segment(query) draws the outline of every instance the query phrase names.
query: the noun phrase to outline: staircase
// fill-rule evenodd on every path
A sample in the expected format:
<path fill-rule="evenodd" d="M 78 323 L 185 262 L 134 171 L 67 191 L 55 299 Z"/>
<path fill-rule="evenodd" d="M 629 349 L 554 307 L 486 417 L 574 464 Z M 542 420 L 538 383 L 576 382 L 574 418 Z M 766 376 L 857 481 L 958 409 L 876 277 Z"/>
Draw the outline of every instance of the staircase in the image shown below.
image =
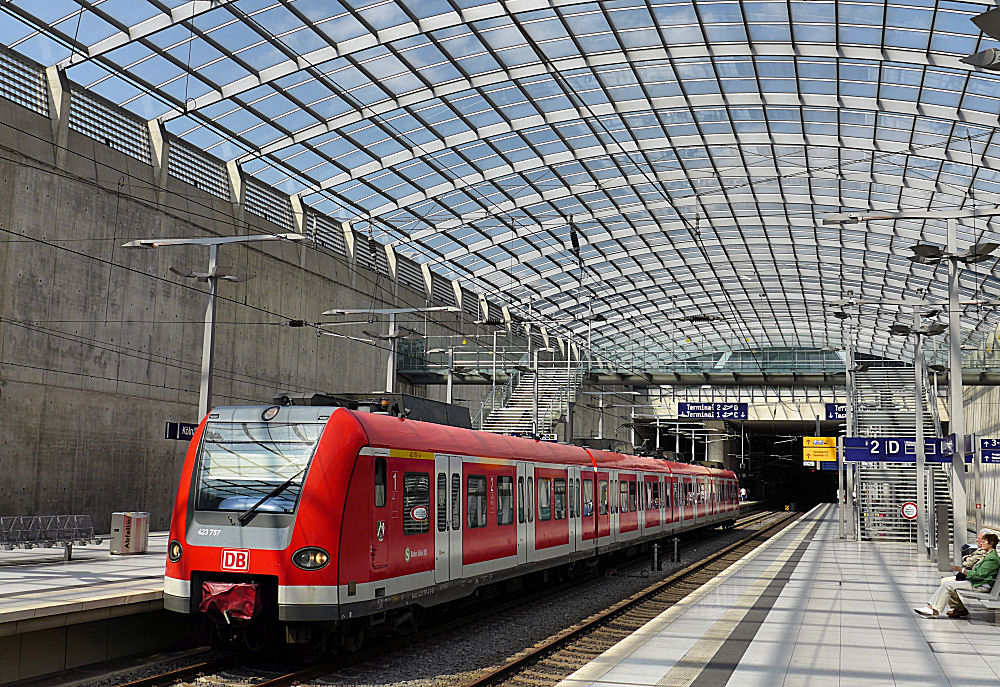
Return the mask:
<path fill-rule="evenodd" d="M 914 388 L 914 372 L 912 367 L 877 367 L 855 373 L 855 407 L 857 411 L 858 436 L 887 437 L 914 436 L 916 432 Z M 929 437 L 936 436 L 936 405 L 929 402 L 926 384 L 923 402 L 923 419 L 924 435 Z"/>
<path fill-rule="evenodd" d="M 581 369 L 558 366 L 540 367 L 537 372 L 538 410 L 538 428 L 534 428 L 535 396 L 535 371 L 520 372 L 505 401 L 492 411 L 484 406 L 483 413 L 488 413 L 482 421 L 482 430 L 505 434 L 535 434 L 540 435 L 554 433 L 553 426 L 560 417 L 565 417 L 567 412 L 567 390 L 570 397 L 574 399 L 581 380 Z"/>

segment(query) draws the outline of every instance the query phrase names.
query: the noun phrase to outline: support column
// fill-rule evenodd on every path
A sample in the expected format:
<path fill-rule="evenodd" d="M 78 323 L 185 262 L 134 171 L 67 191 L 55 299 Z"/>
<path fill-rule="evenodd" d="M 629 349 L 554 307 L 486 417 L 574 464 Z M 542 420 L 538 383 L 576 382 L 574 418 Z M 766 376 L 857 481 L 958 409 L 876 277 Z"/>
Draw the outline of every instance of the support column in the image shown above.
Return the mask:
<path fill-rule="evenodd" d="M 151 151 L 151 159 L 156 187 L 155 196 L 157 206 L 161 207 L 165 204 L 166 196 L 166 189 L 168 181 L 169 153 L 170 143 L 163 125 L 157 120 L 147 120 L 147 128 Z"/>
<path fill-rule="evenodd" d="M 55 167 L 65 168 L 68 146 L 68 128 L 70 104 L 70 92 L 64 70 L 55 65 L 45 69 L 45 75 L 47 90 L 49 115 L 51 123 L 54 160 Z"/>
<path fill-rule="evenodd" d="M 953 257 L 948 260 L 949 276 L 949 409 L 951 433 L 954 437 L 954 451 L 952 463 L 953 549 L 952 555 L 953 565 L 961 565 L 961 548 L 967 539 L 967 511 L 966 478 L 964 455 L 964 438 L 965 430 L 961 349 L 961 306 L 959 300 L 959 261 Z M 948 218 L 947 223 L 948 253 L 952 256 L 957 255 L 957 220 Z"/>

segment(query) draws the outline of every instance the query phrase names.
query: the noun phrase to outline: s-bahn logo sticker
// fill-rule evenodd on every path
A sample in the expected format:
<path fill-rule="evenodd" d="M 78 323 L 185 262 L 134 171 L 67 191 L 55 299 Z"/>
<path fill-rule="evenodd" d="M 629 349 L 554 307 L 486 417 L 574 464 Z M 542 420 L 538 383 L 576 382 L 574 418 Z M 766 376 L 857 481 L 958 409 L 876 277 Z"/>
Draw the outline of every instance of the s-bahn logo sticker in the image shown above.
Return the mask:
<path fill-rule="evenodd" d="M 241 550 L 223 549 L 221 566 L 222 570 L 239 571 L 247 572 L 249 568 L 249 560 L 250 550 Z"/>
<path fill-rule="evenodd" d="M 410 515 L 411 519 L 417 522 L 422 522 L 427 520 L 429 512 L 427 507 L 423 506 L 417 506 L 410 510 Z"/>
<path fill-rule="evenodd" d="M 426 548 L 422 549 L 415 549 L 411 550 L 408 546 L 404 551 L 404 561 L 409 562 L 411 558 L 426 557 L 428 553 Z"/>
<path fill-rule="evenodd" d="M 385 521 L 379 520 L 377 523 L 377 532 L 376 530 L 377 540 L 380 542 L 384 540 L 385 530 Z"/>

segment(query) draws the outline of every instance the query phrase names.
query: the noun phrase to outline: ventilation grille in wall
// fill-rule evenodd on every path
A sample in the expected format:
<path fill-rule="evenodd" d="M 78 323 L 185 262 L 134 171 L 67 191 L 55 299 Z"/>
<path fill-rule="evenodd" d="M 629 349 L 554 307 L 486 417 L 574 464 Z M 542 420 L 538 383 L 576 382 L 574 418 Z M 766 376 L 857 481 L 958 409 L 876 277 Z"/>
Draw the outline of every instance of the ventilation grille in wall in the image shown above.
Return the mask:
<path fill-rule="evenodd" d="M 480 318 L 479 312 L 480 308 L 479 300 L 477 295 L 465 289 L 462 289 L 462 308 L 464 313 L 473 320 L 476 320 Z"/>
<path fill-rule="evenodd" d="M 168 174 L 173 177 L 186 182 L 219 198 L 230 201 L 230 190 L 228 176 L 223 162 L 200 151 L 174 138 L 170 143 L 168 158 Z"/>
<path fill-rule="evenodd" d="M 291 206 L 287 195 L 283 194 L 251 177 L 246 177 L 244 187 L 244 207 L 245 211 L 267 220 L 290 232 L 293 225 L 292 218 Z"/>
<path fill-rule="evenodd" d="M 310 212 L 308 216 L 310 221 L 307 225 L 312 233 L 313 238 L 315 242 L 328 248 L 340 255 L 346 256 L 347 252 L 344 232 L 341 224 L 325 216 Z"/>
<path fill-rule="evenodd" d="M 397 261 L 398 269 L 398 282 L 423 293 L 425 290 L 424 279 L 419 265 L 411 260 L 400 256 Z"/>
<path fill-rule="evenodd" d="M 18 59 L 15 55 L 7 53 L 0 53 L 0 96 L 15 103 L 45 116 L 49 116 L 48 100 L 44 74 L 25 61 Z"/>
<path fill-rule="evenodd" d="M 456 306 L 454 291 L 452 287 L 451 281 L 436 273 L 432 273 L 432 299 L 446 306 Z"/>
<path fill-rule="evenodd" d="M 147 128 L 145 123 L 83 91 L 74 90 L 70 96 L 69 128 L 85 135 L 147 164 L 151 164 L 151 155 Z"/>

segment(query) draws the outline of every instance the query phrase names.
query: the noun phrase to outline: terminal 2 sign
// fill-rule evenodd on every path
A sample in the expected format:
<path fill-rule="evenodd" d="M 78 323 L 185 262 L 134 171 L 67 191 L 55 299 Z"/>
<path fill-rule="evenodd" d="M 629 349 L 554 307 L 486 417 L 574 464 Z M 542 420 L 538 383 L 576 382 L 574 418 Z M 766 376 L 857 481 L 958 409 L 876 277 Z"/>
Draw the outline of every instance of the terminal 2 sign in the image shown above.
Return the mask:
<path fill-rule="evenodd" d="M 700 419 L 727 419 L 744 420 L 748 419 L 748 403 L 720 403 L 706 402 L 702 403 L 688 402 L 678 402 L 677 418 Z"/>

